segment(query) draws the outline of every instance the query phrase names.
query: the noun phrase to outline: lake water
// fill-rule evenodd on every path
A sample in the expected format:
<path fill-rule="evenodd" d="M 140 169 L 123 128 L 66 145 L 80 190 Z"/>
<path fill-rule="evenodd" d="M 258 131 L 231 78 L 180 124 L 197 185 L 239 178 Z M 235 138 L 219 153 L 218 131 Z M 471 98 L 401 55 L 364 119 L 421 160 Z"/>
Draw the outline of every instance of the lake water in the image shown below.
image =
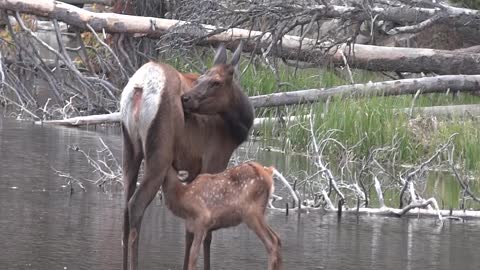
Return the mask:
<path fill-rule="evenodd" d="M 86 185 L 87 193 L 77 188 L 71 196 L 64 179 L 56 175 L 52 168 L 70 173 L 74 176 L 87 178 L 91 177 L 91 168 L 80 153 L 68 150 L 68 145 L 79 145 L 85 149 L 96 149 L 101 147 L 98 138 L 99 135 L 118 157 L 121 150 L 121 138 L 117 132 L 104 130 L 90 131 L 57 127 L 43 127 L 0 117 L 0 269 L 100 269 L 105 270 L 121 268 L 121 237 L 123 196 L 121 192 L 104 193 L 93 185 Z M 268 221 L 281 237 L 283 245 L 282 252 L 285 269 L 448 269 L 480 269 L 480 257 L 477 252 L 480 245 L 480 221 L 447 221 L 441 227 L 434 219 L 390 218 L 346 215 L 339 221 L 334 214 L 327 214 L 317 211 L 306 214 L 285 216 L 281 213 L 268 211 Z M 171 214 L 159 200 L 155 200 L 145 213 L 140 243 L 140 269 L 181 269 L 183 259 L 184 231 L 182 221 Z M 260 241 L 245 225 L 215 232 L 212 245 L 212 269 L 266 269 L 266 253 Z M 302 163 L 295 158 L 258 151 L 257 158 L 261 162 L 296 168 Z"/>

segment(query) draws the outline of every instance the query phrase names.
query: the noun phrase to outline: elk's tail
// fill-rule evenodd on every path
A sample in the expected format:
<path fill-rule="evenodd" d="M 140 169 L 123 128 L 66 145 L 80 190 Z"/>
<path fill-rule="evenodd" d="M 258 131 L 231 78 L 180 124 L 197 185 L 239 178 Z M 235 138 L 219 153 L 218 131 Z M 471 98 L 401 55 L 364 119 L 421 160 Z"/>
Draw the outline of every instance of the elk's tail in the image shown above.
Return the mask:
<path fill-rule="evenodd" d="M 272 170 L 273 174 L 273 175 L 277 176 L 289 191 L 295 202 L 295 205 L 299 205 L 299 201 L 298 197 L 296 193 L 293 189 L 292 187 L 288 182 L 283 176 L 280 172 L 279 172 L 273 167 L 268 167 Z"/>

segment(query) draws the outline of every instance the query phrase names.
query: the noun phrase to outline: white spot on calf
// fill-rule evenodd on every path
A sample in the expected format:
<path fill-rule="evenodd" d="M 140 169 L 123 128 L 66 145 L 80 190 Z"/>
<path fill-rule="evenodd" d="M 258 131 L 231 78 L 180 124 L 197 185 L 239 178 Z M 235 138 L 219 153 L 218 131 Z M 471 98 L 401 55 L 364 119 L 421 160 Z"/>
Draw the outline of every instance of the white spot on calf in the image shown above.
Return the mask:
<path fill-rule="evenodd" d="M 161 66 L 151 62 L 140 67 L 130 79 L 122 92 L 120 103 L 120 108 L 122 120 L 132 140 L 141 140 L 144 147 L 148 130 L 150 127 L 158 111 L 162 94 L 165 88 L 166 79 L 165 74 Z M 138 115 L 138 123 L 134 118 L 134 98 L 135 88 L 142 88 L 143 90 Z"/>

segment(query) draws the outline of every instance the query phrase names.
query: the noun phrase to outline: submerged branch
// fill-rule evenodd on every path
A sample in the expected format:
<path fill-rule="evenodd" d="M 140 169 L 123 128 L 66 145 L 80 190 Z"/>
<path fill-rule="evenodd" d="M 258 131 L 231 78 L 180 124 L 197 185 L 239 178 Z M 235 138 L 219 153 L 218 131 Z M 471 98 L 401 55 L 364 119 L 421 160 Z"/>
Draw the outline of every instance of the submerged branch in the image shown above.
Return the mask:
<path fill-rule="evenodd" d="M 435 208 L 434 209 L 438 216 L 439 220 L 442 220 L 442 216 L 439 209 L 437 201 L 436 202 L 435 198 L 429 198 L 431 199 L 415 202 L 410 204 L 399 211 L 393 212 L 396 214 L 401 217 L 411 210 L 417 208 L 423 208 L 431 205 Z"/>
<path fill-rule="evenodd" d="M 451 169 L 455 178 L 458 182 L 463 191 L 464 196 L 466 194 L 474 201 L 478 203 L 480 203 L 480 199 L 472 192 L 469 186 L 468 181 L 466 178 L 464 181 L 464 177 L 461 177 L 455 165 L 453 155 L 454 157 L 454 153 L 455 147 L 453 144 L 450 151 L 448 151 L 448 162 Z"/>
<path fill-rule="evenodd" d="M 480 219 L 480 211 L 464 210 L 448 210 L 426 209 L 424 207 L 434 202 L 430 201 L 426 205 L 420 204 L 412 206 L 408 206 L 408 212 L 406 207 L 401 209 L 388 207 L 380 208 L 366 208 L 362 207 L 356 208 L 345 208 L 342 213 L 347 214 L 377 216 L 400 217 L 428 217 L 437 218 L 442 217 L 438 220 L 442 220 L 450 218 L 461 219 Z M 333 207 L 317 208 L 319 207 L 308 207 L 302 206 L 301 210 L 297 208 L 291 209 L 288 211 L 300 211 L 304 212 L 315 211 L 325 211 L 333 214 L 338 212 L 337 208 Z M 281 212 L 285 212 L 285 209 L 273 207 L 272 210 Z"/>
<path fill-rule="evenodd" d="M 329 190 L 333 189 L 340 198 L 338 205 L 338 215 L 341 215 L 343 205 L 345 201 L 345 195 L 341 192 L 339 188 L 336 180 L 331 171 L 327 168 L 322 159 L 322 152 L 324 148 L 323 146 L 321 151 L 319 148 L 316 137 L 312 117 L 313 119 L 313 115 L 311 111 L 309 119 L 310 129 L 309 127 L 312 143 L 314 147 L 315 159 L 315 165 L 319 168 L 322 177 L 328 181 L 329 185 Z M 330 196 L 329 191 L 326 198 Z"/>
<path fill-rule="evenodd" d="M 88 163 L 92 168 L 94 170 L 91 172 L 99 174 L 97 180 L 87 180 L 98 186 L 103 188 L 107 185 L 117 184 L 124 185 L 121 178 L 122 174 L 122 169 L 114 155 L 110 149 L 100 137 L 99 140 L 102 145 L 101 149 L 96 151 L 96 157 L 94 157 L 90 154 L 86 152 L 78 147 L 74 147 L 70 146 L 69 148 L 76 152 L 80 152 L 86 159 Z"/>

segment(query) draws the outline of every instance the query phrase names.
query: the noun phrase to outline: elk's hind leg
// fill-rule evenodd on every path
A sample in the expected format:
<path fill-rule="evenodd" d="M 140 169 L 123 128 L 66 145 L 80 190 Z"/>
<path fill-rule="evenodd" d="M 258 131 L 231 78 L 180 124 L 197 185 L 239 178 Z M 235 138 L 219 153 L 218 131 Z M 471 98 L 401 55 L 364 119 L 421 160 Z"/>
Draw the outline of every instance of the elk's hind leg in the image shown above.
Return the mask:
<path fill-rule="evenodd" d="M 138 263 L 138 245 L 142 220 L 145 211 L 147 207 L 151 202 L 157 193 L 165 178 L 168 169 L 171 165 L 171 161 L 166 161 L 160 158 L 156 155 L 152 155 L 153 161 L 146 158 L 144 179 L 138 187 L 129 202 L 128 207 L 130 231 L 128 245 L 129 243 L 130 266 L 130 270 L 136 270 Z M 163 162 L 167 162 L 167 166 L 158 163 L 158 159 Z"/>
<path fill-rule="evenodd" d="M 274 269 L 281 269 L 283 268 L 282 263 L 282 259 L 280 249 L 281 251 L 281 240 L 277 233 L 265 222 L 265 225 L 272 240 L 272 244 L 274 245 L 275 249 L 274 248 L 275 252 L 274 257 L 275 258 L 274 263 Z"/>
<path fill-rule="evenodd" d="M 123 229 L 122 245 L 123 253 L 123 269 L 126 270 L 128 269 L 128 239 L 130 230 L 129 219 L 128 207 L 128 203 L 134 192 L 135 192 L 139 169 L 143 158 L 141 150 L 141 147 L 135 147 L 134 143 L 131 139 L 128 133 L 124 127 L 122 128 L 123 134 L 123 142 L 122 165 L 124 190 L 125 202 L 124 214 Z"/>
<path fill-rule="evenodd" d="M 268 266 L 268 270 L 278 270 L 282 269 L 282 262 L 280 252 L 280 240 L 270 227 L 266 222 L 263 215 L 252 215 L 246 219 L 245 222 L 249 228 L 253 230 L 263 243 L 266 248 L 268 255 L 269 259 Z"/>
<path fill-rule="evenodd" d="M 146 209 L 153 199 L 166 178 L 168 171 L 172 167 L 174 148 L 174 139 L 175 123 L 171 121 L 162 121 L 162 119 L 156 119 L 150 128 L 144 148 L 145 174 L 141 183 L 137 188 L 129 202 L 128 206 L 130 230 L 129 237 L 129 250 L 130 270 L 136 270 L 138 263 L 138 245 L 142 219 Z"/>
<path fill-rule="evenodd" d="M 203 242 L 203 247 L 204 265 L 204 270 L 210 270 L 210 249 L 212 238 L 212 231 L 208 231 L 206 234 L 206 236 Z"/>

